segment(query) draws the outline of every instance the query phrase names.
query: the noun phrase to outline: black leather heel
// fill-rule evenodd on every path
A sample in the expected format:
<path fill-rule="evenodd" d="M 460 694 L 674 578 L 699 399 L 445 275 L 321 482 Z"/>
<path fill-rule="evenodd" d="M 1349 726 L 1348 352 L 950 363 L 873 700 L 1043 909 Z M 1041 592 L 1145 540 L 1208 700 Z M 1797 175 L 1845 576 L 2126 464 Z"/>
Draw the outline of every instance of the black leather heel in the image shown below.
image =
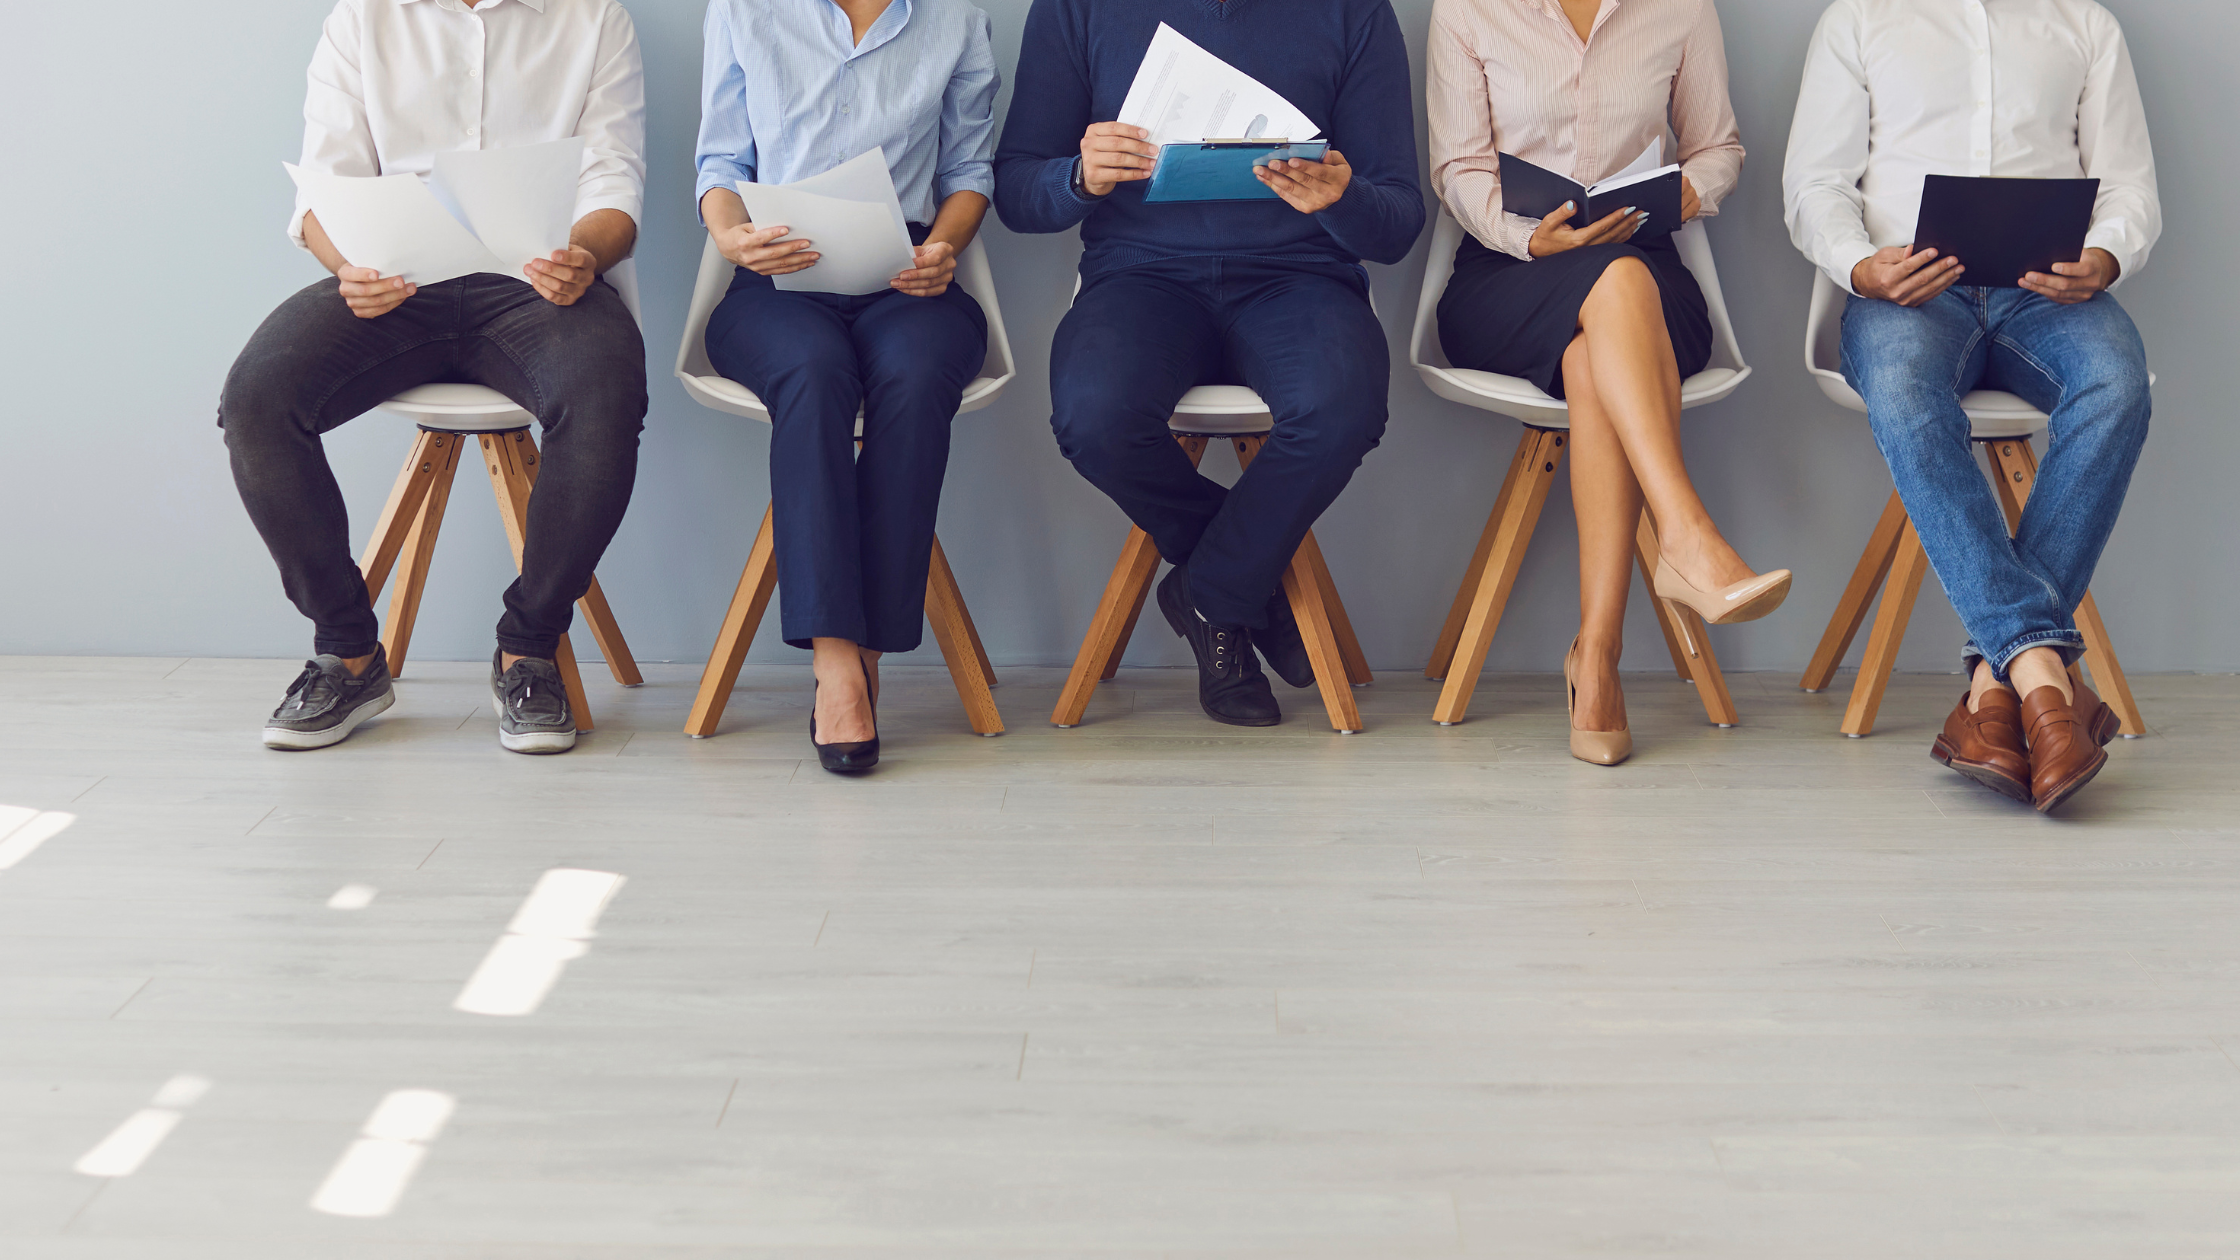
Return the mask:
<path fill-rule="evenodd" d="M 867 771 L 878 764 L 881 742 L 876 734 L 870 740 L 827 744 L 818 743 L 816 739 L 816 720 L 813 706 L 810 724 L 811 739 L 821 767 L 826 771 L 838 774 L 853 774 Z M 876 696 L 870 700 L 876 727 Z M 864 669 L 868 692 L 871 683 L 867 665 Z M 813 682 L 813 697 L 818 687 Z"/>

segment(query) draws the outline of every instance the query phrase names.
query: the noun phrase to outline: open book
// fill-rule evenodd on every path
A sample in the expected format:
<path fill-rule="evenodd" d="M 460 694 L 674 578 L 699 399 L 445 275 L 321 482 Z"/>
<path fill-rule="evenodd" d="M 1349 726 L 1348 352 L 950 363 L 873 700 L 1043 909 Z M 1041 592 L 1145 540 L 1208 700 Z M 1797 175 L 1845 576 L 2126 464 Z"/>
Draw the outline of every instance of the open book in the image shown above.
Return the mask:
<path fill-rule="evenodd" d="M 1637 239 L 1674 232 L 1682 225 L 1681 167 L 1661 164 L 1662 138 L 1658 138 L 1624 170 L 1592 185 L 1584 185 L 1505 152 L 1498 155 L 1504 210 L 1540 220 L 1570 201 L 1577 207 L 1569 225 L 1580 230 L 1631 205 L 1651 216 L 1634 235 Z"/>

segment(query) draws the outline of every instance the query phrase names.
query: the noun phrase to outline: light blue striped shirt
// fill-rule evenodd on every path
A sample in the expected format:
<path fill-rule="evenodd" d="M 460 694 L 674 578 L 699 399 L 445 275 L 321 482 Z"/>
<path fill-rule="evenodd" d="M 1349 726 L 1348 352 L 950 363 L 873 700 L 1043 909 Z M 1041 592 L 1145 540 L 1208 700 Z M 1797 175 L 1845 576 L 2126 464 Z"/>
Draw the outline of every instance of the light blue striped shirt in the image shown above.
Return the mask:
<path fill-rule="evenodd" d="M 698 138 L 696 203 L 708 190 L 741 181 L 784 184 L 819 175 L 875 146 L 884 149 L 905 217 L 931 224 L 940 201 L 961 190 L 993 197 L 993 107 L 1000 79 L 991 47 L 989 18 L 965 0 L 894 0 L 856 45 L 848 15 L 830 0 L 710 0 L 705 22 L 702 116 Z"/>

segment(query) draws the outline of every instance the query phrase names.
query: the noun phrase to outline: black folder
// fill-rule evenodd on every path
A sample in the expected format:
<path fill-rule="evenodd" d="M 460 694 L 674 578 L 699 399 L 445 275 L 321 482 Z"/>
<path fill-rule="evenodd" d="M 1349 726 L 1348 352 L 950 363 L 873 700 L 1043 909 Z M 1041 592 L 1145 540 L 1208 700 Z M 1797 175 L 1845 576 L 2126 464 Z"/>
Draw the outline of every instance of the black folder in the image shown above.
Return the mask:
<path fill-rule="evenodd" d="M 1542 220 L 1568 201 L 1578 206 L 1570 222 L 1573 229 L 1583 229 L 1628 205 L 1650 213 L 1650 218 L 1634 233 L 1634 240 L 1675 232 L 1682 226 L 1681 167 L 1672 165 L 1639 175 L 1615 177 L 1589 187 L 1506 152 L 1498 155 L 1504 211 Z"/>
<path fill-rule="evenodd" d="M 1957 256 L 1966 269 L 1960 283 L 1972 286 L 2018 288 L 2021 277 L 2030 272 L 2052 274 L 2053 263 L 2080 261 L 2101 181 L 2089 178 L 2044 179 L 1927 175 L 1925 179 L 1913 249 L 1936 248 L 1941 256 Z"/>

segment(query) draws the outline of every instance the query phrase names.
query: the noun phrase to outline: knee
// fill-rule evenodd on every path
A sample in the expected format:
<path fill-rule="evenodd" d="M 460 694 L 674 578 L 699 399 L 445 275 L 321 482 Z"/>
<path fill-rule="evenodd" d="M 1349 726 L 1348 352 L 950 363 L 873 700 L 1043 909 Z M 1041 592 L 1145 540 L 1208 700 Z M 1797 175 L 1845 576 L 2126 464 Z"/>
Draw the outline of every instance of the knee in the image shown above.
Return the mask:
<path fill-rule="evenodd" d="M 282 365 L 261 360 L 253 345 L 234 362 L 220 391 L 218 419 L 229 447 L 257 444 L 314 431 L 311 399 L 306 396 L 306 386 L 300 375 L 286 371 Z"/>
<path fill-rule="evenodd" d="M 2087 375 L 2074 385 L 2079 395 L 2089 397 L 2097 404 L 2088 411 L 2093 419 L 2122 430 L 2144 430 L 2152 417 L 2151 378 L 2142 356 L 2124 354 L 2107 356 L 2095 362 Z"/>
<path fill-rule="evenodd" d="M 1639 250 L 1627 246 L 1607 265 L 1589 293 L 1587 306 L 1608 306 L 1618 303 L 1630 308 L 1653 307 L 1661 310 L 1661 296 L 1657 280 L 1645 257 Z"/>

